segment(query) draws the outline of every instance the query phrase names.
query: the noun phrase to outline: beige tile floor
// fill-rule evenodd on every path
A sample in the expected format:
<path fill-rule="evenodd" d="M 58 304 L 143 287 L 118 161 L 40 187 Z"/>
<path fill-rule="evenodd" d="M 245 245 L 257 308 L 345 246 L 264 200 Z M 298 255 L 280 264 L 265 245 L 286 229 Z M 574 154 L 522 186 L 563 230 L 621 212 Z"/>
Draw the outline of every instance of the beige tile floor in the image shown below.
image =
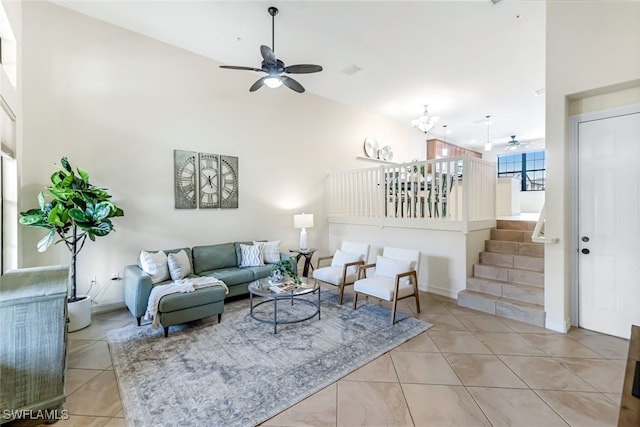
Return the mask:
<path fill-rule="evenodd" d="M 582 329 L 573 329 L 567 334 L 559 334 L 548 330 L 459 307 L 453 300 L 422 292 L 420 318 L 433 324 L 433 328 L 380 357 L 266 422 L 264 426 L 501 426 L 616 426 L 628 341 Z M 65 407 L 70 413 L 70 419 L 58 422 L 55 426 L 125 426 L 122 406 L 105 336 L 106 331 L 128 325 L 135 321 L 126 310 L 95 315 L 89 328 L 69 334 L 68 398 Z M 400 303 L 400 312 L 415 315 L 415 304 L 406 300 Z"/>

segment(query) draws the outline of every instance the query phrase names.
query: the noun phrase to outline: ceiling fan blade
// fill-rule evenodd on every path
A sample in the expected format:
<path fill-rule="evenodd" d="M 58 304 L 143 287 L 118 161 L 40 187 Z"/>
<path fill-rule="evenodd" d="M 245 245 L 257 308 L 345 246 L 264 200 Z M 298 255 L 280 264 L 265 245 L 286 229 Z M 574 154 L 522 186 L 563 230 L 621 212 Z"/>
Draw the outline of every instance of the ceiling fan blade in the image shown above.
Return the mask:
<path fill-rule="evenodd" d="M 306 92 L 304 88 L 300 83 L 293 79 L 287 76 L 282 75 L 284 76 L 280 76 L 282 81 L 284 85 L 293 90 L 299 93 L 301 93 Z"/>
<path fill-rule="evenodd" d="M 271 48 L 267 46 L 263 45 L 260 46 L 260 51 L 263 58 L 266 64 L 273 66 L 277 65 L 277 60 L 275 54 Z"/>
<path fill-rule="evenodd" d="M 287 73 L 302 74 L 319 72 L 323 70 L 322 66 L 311 64 L 300 64 L 296 65 L 286 66 L 283 71 Z"/>
<path fill-rule="evenodd" d="M 263 70 L 258 68 L 241 66 L 237 66 L 221 65 L 220 68 L 228 69 L 241 70 L 255 71 L 262 72 Z"/>
<path fill-rule="evenodd" d="M 270 77 L 271 76 L 267 75 L 259 79 L 251 86 L 249 90 L 250 92 L 254 92 L 263 86 L 266 79 Z"/>

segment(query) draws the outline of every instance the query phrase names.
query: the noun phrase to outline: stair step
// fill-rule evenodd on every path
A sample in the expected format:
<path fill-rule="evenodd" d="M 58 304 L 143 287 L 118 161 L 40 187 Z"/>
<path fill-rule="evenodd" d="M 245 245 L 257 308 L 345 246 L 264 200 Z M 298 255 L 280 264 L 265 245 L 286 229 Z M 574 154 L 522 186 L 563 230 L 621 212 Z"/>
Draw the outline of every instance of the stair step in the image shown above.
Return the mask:
<path fill-rule="evenodd" d="M 522 270 L 520 269 L 481 264 L 474 264 L 473 269 L 473 275 L 475 277 L 513 283 L 522 285 L 533 286 L 544 288 L 544 273 L 536 271 Z"/>
<path fill-rule="evenodd" d="M 531 324 L 543 327 L 545 326 L 545 313 L 543 307 L 539 305 L 521 302 L 502 297 L 498 297 L 477 292 L 466 289 L 458 293 L 458 305 L 472 309 Z"/>
<path fill-rule="evenodd" d="M 500 298 L 500 297 L 484 294 L 466 289 L 458 292 L 458 305 L 491 314 L 496 314 L 496 303 Z"/>
<path fill-rule="evenodd" d="M 480 263 L 485 264 L 502 267 L 507 267 L 542 272 L 544 271 L 544 259 L 539 257 L 534 257 L 528 256 L 507 254 L 491 252 L 485 252 L 480 252 Z"/>
<path fill-rule="evenodd" d="M 543 306 L 534 304 L 530 304 L 504 298 L 502 298 L 498 301 L 496 301 L 496 315 L 534 325 L 541 327 L 545 327 L 545 317 L 546 315 Z"/>
<path fill-rule="evenodd" d="M 497 226 L 496 224 L 497 229 L 511 230 L 532 231 L 535 229 L 536 223 L 535 221 L 529 221 L 507 220 L 497 220 Z"/>
<path fill-rule="evenodd" d="M 497 297 L 501 297 L 526 303 L 544 305 L 544 289 L 539 287 L 522 285 L 475 277 L 469 277 L 467 280 L 467 290 Z"/>
<path fill-rule="evenodd" d="M 539 243 L 528 243 L 512 241 L 486 240 L 485 243 L 485 251 L 489 252 L 500 253 L 524 255 L 529 256 L 544 257 L 544 245 Z"/>
<path fill-rule="evenodd" d="M 531 232 L 529 231 L 512 230 L 498 229 L 491 229 L 490 236 L 491 240 L 510 241 L 520 242 L 531 243 Z"/>

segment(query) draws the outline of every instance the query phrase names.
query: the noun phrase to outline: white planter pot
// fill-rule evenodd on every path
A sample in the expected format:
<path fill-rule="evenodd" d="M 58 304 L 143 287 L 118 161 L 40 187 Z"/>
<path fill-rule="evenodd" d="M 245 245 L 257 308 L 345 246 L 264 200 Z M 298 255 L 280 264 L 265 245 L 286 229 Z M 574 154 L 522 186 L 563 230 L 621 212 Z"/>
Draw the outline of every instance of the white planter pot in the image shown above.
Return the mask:
<path fill-rule="evenodd" d="M 84 299 L 68 303 L 68 314 L 69 318 L 68 331 L 71 332 L 82 329 L 90 325 L 91 321 L 91 297 L 87 295 L 79 297 Z"/>

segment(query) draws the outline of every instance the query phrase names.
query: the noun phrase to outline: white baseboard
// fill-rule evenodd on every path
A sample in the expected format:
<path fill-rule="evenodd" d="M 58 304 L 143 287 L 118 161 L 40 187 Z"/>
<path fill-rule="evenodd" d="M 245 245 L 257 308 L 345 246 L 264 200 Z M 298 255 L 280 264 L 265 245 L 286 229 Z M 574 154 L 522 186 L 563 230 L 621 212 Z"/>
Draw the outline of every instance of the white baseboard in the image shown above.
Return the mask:
<path fill-rule="evenodd" d="M 95 305 L 92 308 L 92 313 L 100 313 L 114 311 L 119 310 L 126 307 L 126 305 L 122 302 L 114 302 L 116 303 L 111 303 Z"/>
<path fill-rule="evenodd" d="M 419 285 L 419 290 L 430 293 L 449 298 L 456 299 L 457 301 L 457 295 L 458 291 L 452 291 L 451 289 L 438 287 L 437 286 L 422 284 L 424 285 Z"/>
<path fill-rule="evenodd" d="M 552 330 L 557 332 L 566 333 L 568 332 L 571 326 L 570 320 L 567 318 L 562 321 L 559 322 L 553 321 L 547 318 L 545 322 L 545 328 L 548 329 Z"/>

